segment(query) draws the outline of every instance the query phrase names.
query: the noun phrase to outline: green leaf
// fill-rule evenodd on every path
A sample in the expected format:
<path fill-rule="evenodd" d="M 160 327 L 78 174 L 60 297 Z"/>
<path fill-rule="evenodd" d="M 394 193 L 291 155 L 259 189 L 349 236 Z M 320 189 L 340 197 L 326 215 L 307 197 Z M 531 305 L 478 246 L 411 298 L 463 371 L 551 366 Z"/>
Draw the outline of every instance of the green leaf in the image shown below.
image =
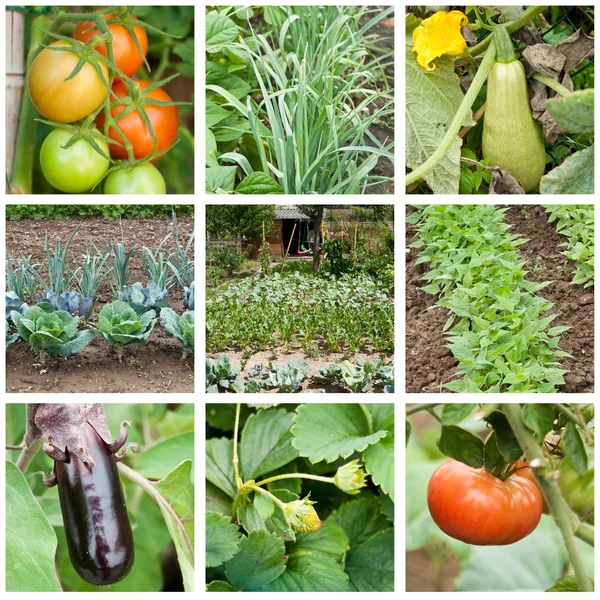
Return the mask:
<path fill-rule="evenodd" d="M 373 482 L 381 487 L 383 491 L 387 494 L 394 500 L 394 438 L 392 429 L 392 433 L 388 432 L 388 435 L 377 443 L 370 446 L 364 451 L 363 458 L 366 470 L 370 475 Z"/>
<path fill-rule="evenodd" d="M 444 425 L 457 425 L 461 422 L 476 408 L 477 404 L 444 404 L 441 413 L 441 423 Z"/>
<path fill-rule="evenodd" d="M 206 189 L 207 193 L 215 193 L 220 190 L 227 192 L 233 192 L 237 167 L 210 167 L 205 170 L 206 182 Z"/>
<path fill-rule="evenodd" d="M 205 44 L 206 48 L 209 52 L 213 52 L 219 47 L 223 45 L 234 41 L 238 34 L 238 28 L 232 20 L 224 15 L 214 12 L 210 12 L 206 17 L 206 31 Z"/>
<path fill-rule="evenodd" d="M 6 522 L 8 526 L 6 533 L 6 587 L 12 591 L 35 592 L 61 592 L 61 587 L 57 578 L 54 561 L 57 544 L 55 533 L 35 499 L 27 481 L 19 469 L 11 461 L 6 461 Z"/>
<path fill-rule="evenodd" d="M 540 185 L 540 194 L 594 194 L 594 146 L 592 145 L 585 149 L 569 156 L 563 163 L 542 177 Z"/>
<path fill-rule="evenodd" d="M 152 479 L 159 479 L 164 477 L 184 461 L 188 460 L 193 462 L 194 454 L 194 433 L 184 433 L 162 441 L 155 445 L 150 447 L 138 455 L 134 461 L 135 469 L 139 474 Z"/>
<path fill-rule="evenodd" d="M 394 532 L 391 528 L 379 532 L 357 547 L 351 548 L 346 561 L 346 572 L 349 576 L 352 588 L 357 591 L 371 592 L 375 591 L 388 592 L 394 592 Z"/>
<path fill-rule="evenodd" d="M 230 560 L 240 550 L 239 543 L 241 536 L 237 526 L 231 522 L 230 518 L 214 512 L 206 511 L 206 567 L 215 567 Z"/>
<path fill-rule="evenodd" d="M 218 488 L 227 494 L 232 498 L 236 498 L 237 490 L 233 466 L 233 440 L 226 438 L 213 438 L 206 441 L 206 478 Z"/>
<path fill-rule="evenodd" d="M 260 591 L 295 592 L 344 592 L 349 591 L 348 575 L 344 571 L 340 564 L 326 555 L 316 553 L 314 554 L 292 554 L 289 559 L 284 573 L 272 582 L 262 587 Z"/>
<path fill-rule="evenodd" d="M 371 432 L 369 418 L 360 404 L 305 404 L 298 407 L 292 430 L 294 437 L 292 444 L 299 452 L 301 456 L 307 456 L 311 462 L 315 463 L 325 460 L 331 463 L 340 457 L 346 458 L 358 451 L 363 451 L 371 444 L 377 443 L 380 439 L 386 436 L 386 431 Z"/>
<path fill-rule="evenodd" d="M 573 133 L 593 133 L 594 129 L 594 89 L 577 90 L 565 97 L 560 96 L 546 100 L 546 107 L 553 118 L 566 132 Z"/>
<path fill-rule="evenodd" d="M 284 190 L 282 186 L 265 173 L 259 171 L 255 171 L 243 179 L 238 185 L 235 190 L 235 194 L 283 194 Z"/>
<path fill-rule="evenodd" d="M 326 523 L 331 522 L 341 527 L 347 536 L 350 547 L 358 546 L 383 529 L 388 529 L 390 525 L 385 516 L 381 513 L 381 509 L 376 499 L 369 497 L 359 497 L 358 499 L 347 502 L 343 504 L 326 519 Z"/>
<path fill-rule="evenodd" d="M 523 421 L 528 428 L 537 433 L 540 440 L 543 440 L 546 434 L 553 429 L 553 425 L 555 418 L 553 406 L 550 404 L 525 404 L 522 411 L 522 415 Z"/>
<path fill-rule="evenodd" d="M 248 418 L 241 437 L 240 452 L 240 462 L 241 470 L 245 479 L 255 479 L 259 476 L 284 466 L 298 457 L 298 451 L 292 446 L 292 435 L 290 430 L 294 422 L 294 414 L 284 409 L 270 409 L 259 411 Z"/>
<path fill-rule="evenodd" d="M 240 591 L 251 591 L 260 589 L 279 577 L 285 570 L 285 546 L 283 540 L 275 534 L 270 534 L 264 531 L 251 531 L 247 538 L 242 538 L 240 545 L 240 550 L 226 565 L 226 576 L 233 587 Z"/>
<path fill-rule="evenodd" d="M 456 426 L 443 426 L 440 438 L 437 444 L 441 452 L 448 456 L 475 468 L 479 468 L 484 465 L 483 452 L 483 441 L 476 435 L 471 432 Z"/>
<path fill-rule="evenodd" d="M 585 475 L 587 468 L 587 455 L 585 447 L 577 426 L 571 421 L 569 421 L 564 430 L 563 439 L 565 450 L 565 454 L 570 460 L 578 474 L 581 476 Z"/>

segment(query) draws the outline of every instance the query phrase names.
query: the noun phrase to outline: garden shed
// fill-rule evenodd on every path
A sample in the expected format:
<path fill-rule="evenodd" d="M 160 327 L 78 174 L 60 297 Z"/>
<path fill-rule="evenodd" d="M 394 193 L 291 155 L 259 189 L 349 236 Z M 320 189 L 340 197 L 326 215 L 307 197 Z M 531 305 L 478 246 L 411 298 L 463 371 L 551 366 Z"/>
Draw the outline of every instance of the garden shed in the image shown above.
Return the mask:
<path fill-rule="evenodd" d="M 273 231 L 266 237 L 270 245 L 271 255 L 281 257 L 285 254 L 289 244 L 289 256 L 293 257 L 310 256 L 310 244 L 313 238 L 313 225 L 309 217 L 305 215 L 294 205 L 276 206 L 276 218 Z"/>

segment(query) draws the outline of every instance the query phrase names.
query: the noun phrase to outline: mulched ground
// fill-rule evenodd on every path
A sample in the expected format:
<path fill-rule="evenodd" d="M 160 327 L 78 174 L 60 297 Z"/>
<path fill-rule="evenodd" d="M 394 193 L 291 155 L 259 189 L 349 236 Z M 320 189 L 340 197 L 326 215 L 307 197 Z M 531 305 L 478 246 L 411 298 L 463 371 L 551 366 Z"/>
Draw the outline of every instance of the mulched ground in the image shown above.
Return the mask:
<path fill-rule="evenodd" d="M 63 392 L 130 393 L 151 392 L 194 393 L 194 371 L 193 356 L 187 356 L 183 362 L 181 346 L 177 340 L 168 337 L 157 323 L 147 344 L 126 346 L 123 364 L 119 363 L 114 349 L 109 347 L 103 339 L 97 337 L 78 354 L 69 358 L 47 357 L 43 366 L 38 363 L 36 356 L 25 342 L 14 343 L 7 348 L 6 392 Z M 51 250 L 59 237 L 65 244 L 75 228 L 80 227 L 69 248 L 69 254 L 75 257 L 79 265 L 87 244 L 93 253 L 92 242 L 102 252 L 106 241 L 117 242 L 122 238 L 119 220 L 90 219 L 61 220 L 24 220 L 6 223 L 6 247 L 11 255 L 32 256 L 32 263 L 47 264 L 44 249 L 44 239 L 47 231 Z M 128 251 L 134 245 L 140 248 L 144 245 L 156 250 L 157 246 L 172 229 L 172 221 L 168 219 L 123 220 L 123 237 Z M 139 281 L 147 286 L 147 280 L 140 254 L 136 253 L 130 262 L 130 284 Z M 92 321 L 96 320 L 97 314 L 103 305 L 113 301 L 109 283 L 105 280 L 100 287 Z M 180 242 L 185 244 L 194 230 L 194 217 L 179 217 L 178 221 Z M 169 292 L 168 303 L 178 313 L 183 312 L 183 290 L 174 286 Z M 38 269 L 43 278 L 47 276 L 47 269 L 41 265 Z M 173 247 L 170 240 L 165 245 L 166 252 L 172 251 Z"/>
<path fill-rule="evenodd" d="M 594 287 L 585 288 L 571 284 L 573 264 L 562 255 L 560 245 L 567 239 L 556 232 L 555 224 L 549 224 L 544 209 L 538 205 L 511 206 L 506 215 L 507 222 L 513 225 L 513 231 L 530 240 L 519 247 L 519 252 L 528 265 L 528 279 L 539 282 L 553 280 L 552 284 L 539 293 L 555 304 L 548 314 L 559 314 L 551 326 L 568 325 L 572 328 L 561 336 L 560 348 L 574 355 L 572 359 L 563 360 L 563 368 L 569 371 L 565 376 L 565 385 L 558 389 L 564 393 L 592 393 L 594 389 Z M 408 249 L 406 257 L 406 393 L 451 393 L 440 386 L 452 379 L 458 364 L 446 346 L 442 329 L 447 317 L 447 310 L 439 308 L 431 308 L 435 303 L 435 297 L 420 290 L 424 283 L 421 279 L 428 269 L 428 265 L 415 265 L 418 250 Z M 414 240 L 414 231 L 406 225 L 406 248 Z M 409 207 L 406 212 L 410 213 L 414 210 Z"/>

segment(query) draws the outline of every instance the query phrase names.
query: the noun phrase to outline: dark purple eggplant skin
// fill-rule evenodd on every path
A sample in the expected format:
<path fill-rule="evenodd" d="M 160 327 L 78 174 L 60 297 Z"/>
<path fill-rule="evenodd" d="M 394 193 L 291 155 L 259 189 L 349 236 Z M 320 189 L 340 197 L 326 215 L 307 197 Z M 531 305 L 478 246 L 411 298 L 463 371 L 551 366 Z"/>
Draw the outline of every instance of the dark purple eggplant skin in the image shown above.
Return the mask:
<path fill-rule="evenodd" d="M 66 448 L 67 458 L 66 462 L 54 461 L 61 508 L 70 558 L 75 569 L 81 578 L 91 584 L 99 586 L 116 583 L 128 574 L 134 562 L 134 549 L 133 538 L 115 458 L 104 441 L 88 422 L 83 430 L 87 446 L 95 465 L 84 463 Z"/>

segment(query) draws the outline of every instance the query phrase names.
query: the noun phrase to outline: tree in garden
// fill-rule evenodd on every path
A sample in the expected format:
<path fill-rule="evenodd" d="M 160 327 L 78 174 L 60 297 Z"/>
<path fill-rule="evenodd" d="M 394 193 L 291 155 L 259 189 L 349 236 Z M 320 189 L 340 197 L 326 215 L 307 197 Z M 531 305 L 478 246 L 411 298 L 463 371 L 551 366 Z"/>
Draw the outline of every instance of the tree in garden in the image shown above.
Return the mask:
<path fill-rule="evenodd" d="M 321 234 L 322 224 L 325 205 L 298 205 L 298 209 L 310 219 L 314 226 L 313 231 L 313 272 L 316 273 L 319 271 L 320 263 Z"/>
<path fill-rule="evenodd" d="M 262 239 L 263 229 L 263 222 L 265 232 L 267 236 L 273 229 L 276 213 L 274 205 L 206 205 L 206 230 L 208 236 L 219 239 L 234 238 L 240 236 Z"/>

